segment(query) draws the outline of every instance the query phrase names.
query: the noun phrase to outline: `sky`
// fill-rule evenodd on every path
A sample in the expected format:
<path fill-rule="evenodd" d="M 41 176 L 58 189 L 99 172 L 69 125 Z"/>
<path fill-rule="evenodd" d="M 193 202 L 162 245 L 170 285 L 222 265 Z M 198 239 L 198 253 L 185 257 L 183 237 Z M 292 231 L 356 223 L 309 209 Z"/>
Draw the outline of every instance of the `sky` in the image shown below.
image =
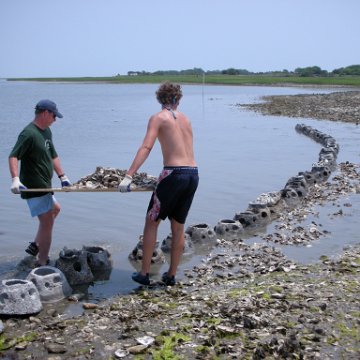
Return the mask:
<path fill-rule="evenodd" d="M 360 0 L 186 0 L 176 1 L 154 0 L 0 0 L 0 78 L 19 77 L 61 77 L 126 75 L 128 71 L 182 70 L 195 68 L 201 68 L 206 71 L 234 68 L 258 72 L 285 70 L 292 71 L 299 67 L 318 66 L 327 71 L 360 63 L 360 48 L 359 44 L 360 30 Z"/>

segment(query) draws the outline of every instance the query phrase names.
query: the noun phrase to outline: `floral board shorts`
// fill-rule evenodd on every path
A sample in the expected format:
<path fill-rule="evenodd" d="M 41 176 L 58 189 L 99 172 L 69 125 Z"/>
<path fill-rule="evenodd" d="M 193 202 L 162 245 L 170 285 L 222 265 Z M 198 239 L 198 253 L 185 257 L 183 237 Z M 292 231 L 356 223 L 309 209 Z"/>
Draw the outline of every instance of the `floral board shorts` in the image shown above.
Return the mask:
<path fill-rule="evenodd" d="M 166 218 L 173 219 L 184 225 L 199 183 L 198 167 L 165 167 L 159 176 L 157 185 L 155 190 L 151 197 L 147 211 L 147 216 L 149 216 L 151 220 L 156 221 L 160 219 L 165 220 Z"/>

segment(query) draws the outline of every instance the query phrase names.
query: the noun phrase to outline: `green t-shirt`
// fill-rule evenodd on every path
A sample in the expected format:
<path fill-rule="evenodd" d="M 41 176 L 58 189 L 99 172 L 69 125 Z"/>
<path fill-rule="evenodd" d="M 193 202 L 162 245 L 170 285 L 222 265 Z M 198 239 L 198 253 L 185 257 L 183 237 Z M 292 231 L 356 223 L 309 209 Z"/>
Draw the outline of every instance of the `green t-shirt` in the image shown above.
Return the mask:
<path fill-rule="evenodd" d="M 52 131 L 48 128 L 43 130 L 39 128 L 32 122 L 24 128 L 20 134 L 16 143 L 9 157 L 15 157 L 21 161 L 20 170 L 20 181 L 28 188 L 51 188 L 51 181 L 53 174 L 53 159 L 58 156 L 54 147 L 52 140 Z M 46 193 L 21 193 L 21 197 L 25 199 L 44 195 Z"/>

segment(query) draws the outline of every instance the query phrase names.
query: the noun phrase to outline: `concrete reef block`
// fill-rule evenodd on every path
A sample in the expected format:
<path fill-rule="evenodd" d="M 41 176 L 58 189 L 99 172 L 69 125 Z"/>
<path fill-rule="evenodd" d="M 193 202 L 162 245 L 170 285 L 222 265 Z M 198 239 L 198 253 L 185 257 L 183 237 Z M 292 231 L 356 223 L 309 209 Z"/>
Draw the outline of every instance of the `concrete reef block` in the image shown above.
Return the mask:
<path fill-rule="evenodd" d="M 165 253 L 169 253 L 171 252 L 172 238 L 172 233 L 171 233 L 162 241 L 161 246 L 161 250 Z M 190 236 L 189 234 L 185 233 L 184 238 L 184 255 L 192 253 L 194 251 Z"/>
<path fill-rule="evenodd" d="M 190 238 L 193 243 L 215 243 L 217 239 L 215 232 L 209 225 L 203 223 L 201 224 L 196 224 L 188 226 L 185 232 L 185 233 L 189 234 Z"/>
<path fill-rule="evenodd" d="M 260 226 L 260 216 L 259 214 L 249 210 L 245 210 L 247 211 L 237 213 L 235 214 L 233 219 L 240 222 L 244 229 L 248 227 L 253 227 Z"/>
<path fill-rule="evenodd" d="M 141 235 L 137 244 L 130 254 L 129 255 L 129 260 L 133 262 L 141 262 L 143 258 L 143 236 Z M 163 252 L 159 247 L 159 243 L 157 240 L 152 256 L 151 260 L 151 264 L 162 264 L 165 262 L 165 258 Z"/>
<path fill-rule="evenodd" d="M 331 149 L 336 155 L 337 156 L 339 152 L 340 147 L 339 146 L 336 142 L 335 140 L 333 141 L 329 141 L 325 144 L 325 148 L 327 149 Z"/>
<path fill-rule="evenodd" d="M 315 134 L 314 140 L 322 144 L 325 144 L 327 140 L 328 139 L 332 138 L 330 137 L 326 134 L 323 133 L 319 131 L 316 131 Z"/>
<path fill-rule="evenodd" d="M 337 156 L 338 155 L 340 147 L 339 146 L 334 138 L 330 136 L 328 136 L 324 141 L 323 146 L 326 148 L 331 148 L 334 152 Z"/>
<path fill-rule="evenodd" d="M 152 256 L 151 260 L 150 275 L 154 275 L 157 274 L 166 260 L 163 251 L 159 247 L 159 243 L 157 240 Z M 143 236 L 141 235 L 137 244 L 133 250 L 132 250 L 128 256 L 129 261 L 136 270 L 140 271 L 142 265 L 143 253 Z"/>
<path fill-rule="evenodd" d="M 44 266 L 33 269 L 28 276 L 27 280 L 31 281 L 36 287 L 39 293 L 41 302 L 44 303 L 53 303 L 61 300 L 71 295 L 72 290 L 64 274 L 57 268 L 49 266 Z"/>
<path fill-rule="evenodd" d="M 19 279 L 9 279 L 5 280 L 2 280 L 0 288 L 0 315 L 25 315 L 36 314 L 42 310 L 42 304 L 40 298 L 39 292 L 35 286 L 31 281 Z"/>
<path fill-rule="evenodd" d="M 320 154 L 318 160 L 323 162 L 327 164 L 328 164 L 329 167 L 334 168 L 336 165 L 336 156 L 335 158 L 334 154 L 329 153 L 327 154 Z"/>
<path fill-rule="evenodd" d="M 263 218 L 269 222 L 278 216 L 280 212 L 284 207 L 284 203 L 280 191 L 264 193 L 257 197 L 255 201 L 249 203 L 248 210 L 257 213 L 260 209 L 264 209 L 265 212 Z M 265 219 L 268 215 L 271 219 Z"/>
<path fill-rule="evenodd" d="M 112 264 L 111 257 L 110 253 L 105 249 L 101 247 L 97 246 L 83 246 L 83 251 L 87 253 L 87 257 L 89 266 L 91 270 L 100 270 L 105 269 L 112 268 Z"/>
<path fill-rule="evenodd" d="M 296 184 L 306 189 L 307 189 L 307 184 L 305 179 L 304 176 L 300 175 L 296 175 L 298 176 L 290 177 L 286 184 L 287 185 Z"/>
<path fill-rule="evenodd" d="M 252 227 L 262 227 L 266 225 L 271 222 L 271 213 L 268 207 L 263 205 L 258 204 L 250 203 L 248 208 L 244 212 L 236 213 L 233 220 L 239 221 L 243 228 Z"/>
<path fill-rule="evenodd" d="M 94 277 L 92 272 L 88 264 L 87 257 L 87 252 L 79 250 L 73 249 L 69 249 L 65 248 L 60 252 L 59 257 L 56 261 L 56 267 L 61 270 L 64 274 L 70 285 L 78 285 L 89 284 L 94 281 Z"/>
<path fill-rule="evenodd" d="M 294 189 L 297 193 L 299 198 L 304 198 L 306 195 L 308 191 L 308 187 L 305 179 L 304 176 L 300 175 L 294 177 L 292 177 L 288 180 L 285 186 L 285 188 L 289 188 Z"/>
<path fill-rule="evenodd" d="M 252 212 L 259 215 L 258 222 L 259 222 L 258 225 L 260 226 L 264 226 L 271 222 L 271 213 L 269 208 L 268 207 L 258 208 L 260 207 L 252 208 L 250 205 L 249 207 L 247 210 L 253 211 Z"/>
<path fill-rule="evenodd" d="M 281 213 L 287 206 L 287 205 L 283 198 L 280 198 L 280 199 L 275 205 L 271 206 L 268 207 L 268 208 L 270 212 L 271 220 L 278 218 L 281 214 Z M 282 196 L 281 195 L 279 191 L 280 197 Z"/>
<path fill-rule="evenodd" d="M 251 226 L 255 226 L 258 216 L 256 215 L 251 211 L 243 211 L 245 212 L 240 212 L 235 214 L 233 219 L 240 222 L 244 228 Z"/>
<path fill-rule="evenodd" d="M 112 263 L 111 254 L 107 250 L 102 247 L 98 246 L 83 246 L 83 250 L 87 255 L 87 261 L 91 271 L 94 277 L 94 281 L 105 280 L 109 280 L 112 269 Z"/>
<path fill-rule="evenodd" d="M 298 194 L 296 190 L 291 188 L 285 188 L 281 190 L 281 194 L 282 198 L 286 203 L 288 205 L 292 206 L 296 204 L 300 201 Z"/>
<path fill-rule="evenodd" d="M 337 153 L 335 149 L 336 148 L 330 147 L 322 147 L 319 154 L 319 157 L 325 155 L 332 155 L 332 156 L 335 160 L 337 156 Z"/>
<path fill-rule="evenodd" d="M 311 172 L 314 173 L 318 184 L 319 183 L 326 181 L 329 178 L 331 174 L 331 170 L 327 163 L 321 162 L 319 162 L 312 165 Z"/>
<path fill-rule="evenodd" d="M 238 221 L 230 219 L 222 219 L 224 220 L 220 220 L 214 228 L 214 230 L 218 238 L 224 239 L 229 241 L 236 240 L 241 240 L 241 236 L 244 232 L 242 224 Z"/>
<path fill-rule="evenodd" d="M 295 129 L 297 131 L 302 133 L 306 133 L 304 131 L 305 125 L 303 124 L 296 124 Z"/>
<path fill-rule="evenodd" d="M 267 203 L 265 202 L 255 201 L 248 203 L 248 210 L 252 211 L 258 209 L 263 209 L 267 208 Z"/>
<path fill-rule="evenodd" d="M 315 185 L 317 182 L 317 178 L 315 173 L 307 171 L 303 172 L 299 172 L 298 174 L 299 176 L 303 176 L 305 180 L 308 187 Z"/>
<path fill-rule="evenodd" d="M 250 203 L 249 202 L 249 207 L 255 207 L 255 204 L 260 204 L 264 206 L 262 207 L 271 207 L 277 205 L 281 199 L 281 195 L 280 192 L 276 191 L 277 192 L 270 192 L 261 194 L 260 196 L 256 198 L 256 200 Z"/>

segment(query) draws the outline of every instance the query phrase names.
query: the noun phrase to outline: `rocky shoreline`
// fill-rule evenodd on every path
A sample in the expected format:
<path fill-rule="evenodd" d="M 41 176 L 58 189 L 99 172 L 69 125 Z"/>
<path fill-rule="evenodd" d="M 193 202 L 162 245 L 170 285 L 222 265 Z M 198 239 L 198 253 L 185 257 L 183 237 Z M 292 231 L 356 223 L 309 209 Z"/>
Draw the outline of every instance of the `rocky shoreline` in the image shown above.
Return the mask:
<path fill-rule="evenodd" d="M 323 235 L 315 226 L 307 229 L 298 225 L 302 217 L 315 204 L 323 204 L 353 193 L 359 193 L 360 176 L 359 165 L 348 163 L 338 164 L 338 173 L 329 182 L 314 188 L 298 207 L 283 213 L 277 220 L 276 230 L 287 229 L 288 233 L 277 231 L 263 236 L 264 244 L 248 245 L 241 241 L 217 241 L 217 253 L 211 254 L 200 264 L 185 272 L 185 277 L 176 286 L 168 288 L 156 283 L 150 287 L 139 288 L 132 294 L 114 298 L 95 304 L 83 303 L 84 312 L 81 316 L 70 318 L 63 315 L 61 308 L 64 304 L 47 305 L 41 313 L 32 317 L 2 319 L 3 330 L 0 325 L 0 358 L 9 359 L 172 359 L 353 359 L 360 358 L 360 246 L 347 249 L 334 260 L 323 256 L 316 265 L 299 265 L 289 260 L 275 247 L 277 243 L 302 239 L 302 245 Z M 360 92 L 350 92 L 325 95 L 297 95 L 290 100 L 272 96 L 274 102 L 269 108 L 278 115 L 321 118 L 326 115 L 318 109 L 331 109 L 331 120 L 347 121 L 357 123 L 359 116 L 359 106 Z M 254 110 L 265 111 L 265 104 L 254 104 Z M 296 110 L 293 102 L 302 103 L 303 111 Z M 337 105 L 346 99 L 346 108 Z M 283 101 L 285 105 L 276 107 L 275 103 Z"/>

